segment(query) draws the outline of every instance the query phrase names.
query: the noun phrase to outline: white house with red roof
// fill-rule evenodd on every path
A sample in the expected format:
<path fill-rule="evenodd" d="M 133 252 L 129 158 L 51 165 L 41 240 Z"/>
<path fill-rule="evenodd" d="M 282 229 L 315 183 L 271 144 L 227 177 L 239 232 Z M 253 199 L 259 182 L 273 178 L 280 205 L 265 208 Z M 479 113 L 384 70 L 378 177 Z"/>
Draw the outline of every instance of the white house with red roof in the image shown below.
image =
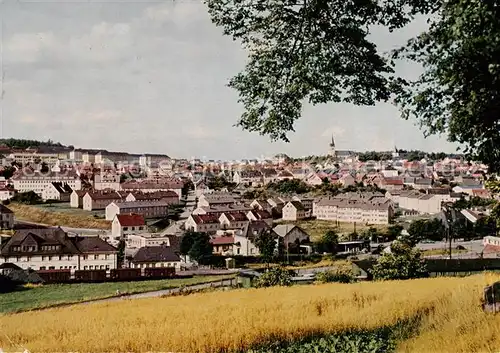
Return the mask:
<path fill-rule="evenodd" d="M 227 212 L 220 215 L 219 219 L 221 227 L 221 229 L 241 229 L 245 227 L 249 222 L 249 220 L 244 212 Z"/>
<path fill-rule="evenodd" d="M 219 216 L 214 214 L 202 214 L 198 215 L 192 214 L 187 219 L 184 226 L 186 230 L 197 232 L 215 233 L 216 231 L 220 229 L 220 225 Z"/>
<path fill-rule="evenodd" d="M 143 234 L 148 232 L 144 217 L 142 215 L 136 214 L 130 213 L 132 214 L 117 214 L 114 218 L 112 222 L 112 230 L 111 235 L 113 241 L 118 241 L 125 238 L 129 235 Z"/>

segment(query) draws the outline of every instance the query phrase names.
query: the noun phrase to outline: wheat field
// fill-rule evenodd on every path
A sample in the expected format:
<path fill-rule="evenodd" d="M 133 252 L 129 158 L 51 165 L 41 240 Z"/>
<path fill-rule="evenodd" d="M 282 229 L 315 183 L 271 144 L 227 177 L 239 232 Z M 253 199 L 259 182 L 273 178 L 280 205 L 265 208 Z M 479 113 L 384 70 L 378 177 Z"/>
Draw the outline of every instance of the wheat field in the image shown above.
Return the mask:
<path fill-rule="evenodd" d="M 32 352 L 46 351 L 113 352 L 149 351 L 192 352 L 222 352 L 241 350 L 276 339 L 291 340 L 314 334 L 341 332 L 347 330 L 369 330 L 390 325 L 423 312 L 419 335 L 401 343 L 397 349 L 401 352 L 451 352 L 455 353 L 492 352 L 500 350 L 500 319 L 494 315 L 483 313 L 480 304 L 483 286 L 500 279 L 498 275 L 485 274 L 464 278 L 442 278 L 405 281 L 315 285 L 284 288 L 248 289 L 221 291 L 178 297 L 143 299 L 86 305 L 0 316 L 0 346 L 6 351 L 26 348 Z"/>

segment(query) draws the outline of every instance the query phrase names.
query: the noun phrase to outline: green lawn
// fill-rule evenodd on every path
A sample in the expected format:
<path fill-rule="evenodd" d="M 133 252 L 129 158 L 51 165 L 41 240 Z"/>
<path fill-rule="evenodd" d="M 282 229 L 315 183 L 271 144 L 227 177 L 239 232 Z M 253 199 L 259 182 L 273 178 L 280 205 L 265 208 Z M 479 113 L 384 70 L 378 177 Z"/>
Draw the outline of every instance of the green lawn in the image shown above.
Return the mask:
<path fill-rule="evenodd" d="M 90 283 L 72 284 L 59 284 L 43 285 L 36 287 L 26 287 L 22 290 L 4 294 L 0 294 L 0 313 L 9 313 L 34 309 L 48 307 L 57 304 L 71 304 L 93 299 L 98 299 L 116 296 L 116 291 L 119 290 L 121 294 L 131 294 L 179 287 L 185 285 L 191 285 L 206 282 L 210 282 L 233 277 L 232 276 L 199 276 L 190 278 L 127 282 Z"/>
<path fill-rule="evenodd" d="M 426 250 L 422 251 L 422 256 L 426 256 L 445 255 L 449 255 L 449 249 L 428 249 L 430 250 Z M 468 251 L 469 250 L 459 249 L 452 249 L 452 255 L 455 254 L 467 253 Z"/>

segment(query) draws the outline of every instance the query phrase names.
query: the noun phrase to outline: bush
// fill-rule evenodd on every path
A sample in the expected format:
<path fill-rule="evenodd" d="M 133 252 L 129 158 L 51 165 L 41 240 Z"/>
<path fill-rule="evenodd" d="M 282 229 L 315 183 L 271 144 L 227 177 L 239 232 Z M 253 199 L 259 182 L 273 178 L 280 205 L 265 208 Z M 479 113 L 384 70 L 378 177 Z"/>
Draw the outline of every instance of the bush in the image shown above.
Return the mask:
<path fill-rule="evenodd" d="M 355 277 L 351 267 L 346 266 L 342 266 L 333 270 L 317 273 L 316 278 L 317 282 L 322 283 L 330 283 L 334 282 L 341 283 L 351 283 L 355 281 Z"/>
<path fill-rule="evenodd" d="M 272 269 L 268 271 L 259 277 L 255 282 L 255 286 L 259 288 L 265 287 L 280 286 L 290 286 L 292 283 L 291 279 L 293 275 L 293 271 L 288 270 L 285 268 L 280 266 Z"/>

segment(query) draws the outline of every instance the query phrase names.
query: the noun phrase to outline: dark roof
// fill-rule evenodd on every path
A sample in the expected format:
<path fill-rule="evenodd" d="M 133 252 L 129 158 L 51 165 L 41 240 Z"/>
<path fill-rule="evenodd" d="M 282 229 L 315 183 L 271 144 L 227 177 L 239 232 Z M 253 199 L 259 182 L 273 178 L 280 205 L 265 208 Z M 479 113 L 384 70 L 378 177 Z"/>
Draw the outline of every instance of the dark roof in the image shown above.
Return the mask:
<path fill-rule="evenodd" d="M 1 270 L 6 269 L 21 270 L 23 269 L 15 264 L 11 263 L 2 263 L 4 264 L 0 264 L 0 268 Z"/>
<path fill-rule="evenodd" d="M 231 245 L 235 243 L 235 238 L 232 236 L 221 236 L 210 240 L 210 243 L 214 245 Z"/>
<path fill-rule="evenodd" d="M 57 191 L 62 194 L 66 194 L 71 193 L 73 192 L 72 188 L 66 183 L 58 182 L 53 182 L 52 184 Z"/>
<path fill-rule="evenodd" d="M 14 212 L 4 205 L 2 204 L 0 204 L 0 214 L 13 214 Z"/>
<path fill-rule="evenodd" d="M 73 239 L 79 251 L 83 253 L 87 253 L 100 252 L 98 253 L 107 252 L 116 252 L 118 249 L 111 245 L 97 236 L 88 236 L 84 237 L 77 237 Z"/>
<path fill-rule="evenodd" d="M 28 254 L 31 255 L 49 255 L 76 254 L 98 252 L 115 252 L 118 250 L 98 237 L 70 237 L 60 228 L 49 228 L 45 229 L 23 229 L 17 230 L 15 234 L 5 243 L 0 252 L 4 256 L 16 256 Z M 11 248 L 14 246 L 23 246 L 21 245 L 38 246 L 38 251 L 15 251 Z M 60 250 L 41 250 L 41 246 L 54 246 L 59 246 Z"/>
<path fill-rule="evenodd" d="M 303 205 L 300 201 L 289 201 L 296 209 L 300 211 L 301 210 L 305 210 L 304 206 Z"/>
<path fill-rule="evenodd" d="M 173 247 L 161 246 L 155 246 L 153 247 L 146 247 L 140 248 L 134 256 L 131 262 L 176 262 L 180 261 L 180 257 L 174 251 Z"/>

